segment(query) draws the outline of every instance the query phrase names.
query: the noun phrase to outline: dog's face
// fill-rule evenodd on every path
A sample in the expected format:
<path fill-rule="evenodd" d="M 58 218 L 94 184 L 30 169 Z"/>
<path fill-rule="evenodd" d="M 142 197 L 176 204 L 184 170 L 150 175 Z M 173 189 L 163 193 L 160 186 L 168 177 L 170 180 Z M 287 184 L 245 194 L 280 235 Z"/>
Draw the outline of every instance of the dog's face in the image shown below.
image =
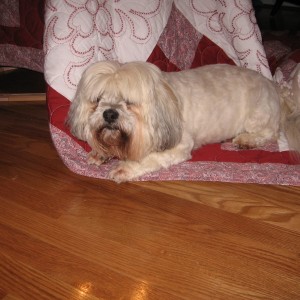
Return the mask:
<path fill-rule="evenodd" d="M 80 139 L 87 141 L 93 150 L 102 154 L 107 158 L 116 156 L 120 159 L 139 160 L 153 151 L 162 151 L 173 147 L 180 141 L 182 133 L 181 110 L 180 105 L 170 87 L 164 79 L 161 71 L 154 65 L 147 63 L 135 63 L 121 64 L 117 62 L 106 61 L 96 63 L 86 70 L 79 83 L 77 92 L 70 109 L 67 121 L 73 134 Z"/>

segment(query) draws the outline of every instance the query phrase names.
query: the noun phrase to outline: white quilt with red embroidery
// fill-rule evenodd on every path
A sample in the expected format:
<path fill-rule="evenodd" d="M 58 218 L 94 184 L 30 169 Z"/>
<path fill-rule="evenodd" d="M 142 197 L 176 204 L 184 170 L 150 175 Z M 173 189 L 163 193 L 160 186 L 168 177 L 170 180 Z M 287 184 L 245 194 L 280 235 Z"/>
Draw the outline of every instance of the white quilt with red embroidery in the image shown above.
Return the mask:
<path fill-rule="evenodd" d="M 77 84 L 84 69 L 90 64 L 96 61 L 116 59 L 122 62 L 138 60 L 146 61 L 161 37 L 168 22 L 172 10 L 178 10 L 190 23 L 194 28 L 199 41 L 202 35 L 206 36 L 221 48 L 236 64 L 257 70 L 266 76 L 271 77 L 261 40 L 260 32 L 256 22 L 253 8 L 250 0 L 211 0 L 205 1 L 197 0 L 71 0 L 49 0 L 46 6 L 45 27 L 45 74 L 47 82 L 55 89 L 70 100 L 72 100 Z M 182 57 L 174 58 L 175 62 L 182 60 L 180 64 L 185 68 L 189 68 L 196 49 L 187 49 L 181 53 Z M 182 32 L 177 34 L 185 34 L 185 28 Z M 180 46 L 183 48 L 189 44 Z"/>

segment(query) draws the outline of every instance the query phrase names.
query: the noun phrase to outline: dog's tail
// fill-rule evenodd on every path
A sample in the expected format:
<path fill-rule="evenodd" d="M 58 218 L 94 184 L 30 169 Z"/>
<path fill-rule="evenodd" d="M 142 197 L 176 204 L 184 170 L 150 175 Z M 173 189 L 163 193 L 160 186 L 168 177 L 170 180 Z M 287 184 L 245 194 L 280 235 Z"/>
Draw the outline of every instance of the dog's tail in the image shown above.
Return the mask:
<path fill-rule="evenodd" d="M 292 73 L 290 82 L 288 87 L 281 87 L 280 90 L 281 101 L 282 111 L 282 128 L 286 137 L 289 147 L 295 153 L 297 161 L 300 161 L 300 64 L 299 64 Z"/>

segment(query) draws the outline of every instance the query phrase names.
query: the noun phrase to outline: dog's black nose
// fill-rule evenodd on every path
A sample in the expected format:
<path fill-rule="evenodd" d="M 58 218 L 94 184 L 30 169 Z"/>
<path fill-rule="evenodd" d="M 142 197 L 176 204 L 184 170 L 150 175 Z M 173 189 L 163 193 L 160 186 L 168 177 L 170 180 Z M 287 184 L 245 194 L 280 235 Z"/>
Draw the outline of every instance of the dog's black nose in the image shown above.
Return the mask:
<path fill-rule="evenodd" d="M 106 122 L 111 123 L 115 122 L 118 118 L 119 114 L 117 110 L 113 109 L 108 109 L 103 112 L 103 117 Z"/>

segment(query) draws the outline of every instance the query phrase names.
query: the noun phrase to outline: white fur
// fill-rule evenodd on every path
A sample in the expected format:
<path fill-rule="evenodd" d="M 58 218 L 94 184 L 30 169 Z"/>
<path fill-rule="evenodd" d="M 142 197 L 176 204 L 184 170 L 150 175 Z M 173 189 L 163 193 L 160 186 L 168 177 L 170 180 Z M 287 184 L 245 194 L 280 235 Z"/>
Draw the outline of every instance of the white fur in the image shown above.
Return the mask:
<path fill-rule="evenodd" d="M 93 64 L 83 75 L 69 113 L 68 120 L 72 133 L 80 139 L 87 141 L 92 148 L 89 158 L 89 163 L 101 164 L 111 157 L 117 157 L 121 160 L 118 166 L 111 170 L 109 177 L 117 182 L 132 180 L 146 173 L 158 170 L 188 160 L 191 156 L 191 151 L 205 144 L 224 141 L 233 138 L 233 143 L 240 148 L 252 148 L 260 146 L 270 140 L 277 140 L 281 128 L 294 128 L 300 119 L 298 109 L 292 111 L 286 108 L 286 102 L 275 85 L 257 72 L 247 69 L 226 65 L 212 65 L 186 71 L 165 73 L 152 64 L 141 62 L 135 62 L 123 64 L 111 61 L 106 61 Z M 110 110 L 117 111 L 118 119 L 109 124 L 104 119 L 104 111 Z M 294 140 L 300 138 L 293 133 L 290 142 L 294 145 Z M 290 125 L 285 126 L 287 118 Z M 288 118 L 291 114 L 294 118 Z"/>

